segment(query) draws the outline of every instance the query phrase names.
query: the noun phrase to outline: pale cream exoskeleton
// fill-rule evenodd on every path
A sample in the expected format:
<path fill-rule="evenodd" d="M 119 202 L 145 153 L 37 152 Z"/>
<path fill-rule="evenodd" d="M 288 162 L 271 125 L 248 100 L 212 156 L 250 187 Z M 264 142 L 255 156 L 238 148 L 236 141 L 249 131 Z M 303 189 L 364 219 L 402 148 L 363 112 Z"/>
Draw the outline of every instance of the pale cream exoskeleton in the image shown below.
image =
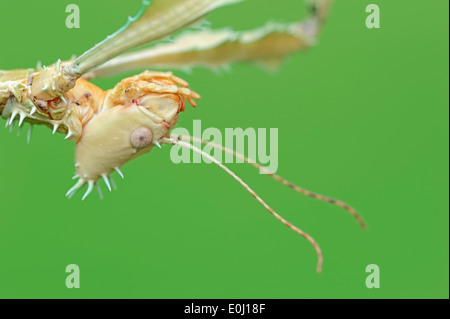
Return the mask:
<path fill-rule="evenodd" d="M 111 191 L 109 177 L 114 170 L 121 174 L 120 168 L 129 161 L 152 150 L 154 146 L 161 147 L 160 142 L 162 138 L 167 136 L 177 122 L 180 112 L 185 110 L 185 99 L 189 100 L 195 106 L 193 99 L 201 98 L 198 94 L 187 88 L 187 83 L 170 73 L 144 71 L 141 75 L 122 80 L 114 89 L 103 93 L 93 102 L 98 104 L 96 113 L 86 123 L 83 127 L 83 134 L 77 142 L 75 154 L 76 175 L 79 179 L 77 183 L 66 195 L 70 197 L 87 182 L 88 190 L 83 197 L 84 198 L 91 192 L 95 183 L 102 178 Z"/>
<path fill-rule="evenodd" d="M 123 177 L 121 167 L 128 162 L 162 144 L 178 145 L 202 154 L 234 178 L 272 214 L 285 225 L 304 237 L 312 244 L 318 256 L 317 270 L 321 272 L 323 256 L 319 247 L 313 238 L 281 217 L 240 178 L 221 163 L 191 144 L 194 140 L 207 145 L 208 141 L 198 141 L 195 137 L 170 135 L 171 129 L 176 125 L 180 112 L 185 110 L 187 100 L 192 106 L 200 96 L 189 88 L 187 83 L 170 72 L 145 71 L 137 76 L 124 79 L 111 90 L 104 91 L 88 81 L 93 78 L 107 76 L 129 71 L 154 67 L 170 69 L 183 69 L 200 66 L 212 68 L 220 68 L 237 61 L 252 62 L 271 68 L 275 68 L 286 55 L 312 46 L 324 23 L 332 0 L 307 0 L 310 15 L 303 21 L 286 24 L 270 24 L 258 29 L 242 32 L 236 32 L 229 29 L 217 30 L 205 29 L 202 22 L 205 15 L 220 6 L 236 3 L 241 0 L 143 0 L 140 12 L 134 17 L 130 17 L 125 26 L 92 48 L 73 60 L 65 62 L 57 61 L 53 66 L 22 70 L 0 71 L 0 114 L 11 129 L 16 121 L 20 127 L 26 122 L 30 124 L 29 135 L 32 125 L 41 124 L 48 126 L 53 133 L 61 132 L 75 144 L 76 185 L 65 194 L 71 198 L 80 188 L 87 187 L 82 199 L 89 195 L 102 179 L 111 191 L 110 173 L 116 172 Z M 270 172 L 266 172 L 271 177 L 300 193 L 344 208 L 355 217 L 364 229 L 366 225 L 357 212 L 347 204 L 303 189 Z M 261 170 L 259 165 L 251 162 L 242 155 L 216 144 L 219 150 L 230 153 Z M 132 49 L 155 41 L 155 46 L 130 53 L 123 54 Z M 188 30 L 166 43 L 167 38 L 184 27 Z"/>

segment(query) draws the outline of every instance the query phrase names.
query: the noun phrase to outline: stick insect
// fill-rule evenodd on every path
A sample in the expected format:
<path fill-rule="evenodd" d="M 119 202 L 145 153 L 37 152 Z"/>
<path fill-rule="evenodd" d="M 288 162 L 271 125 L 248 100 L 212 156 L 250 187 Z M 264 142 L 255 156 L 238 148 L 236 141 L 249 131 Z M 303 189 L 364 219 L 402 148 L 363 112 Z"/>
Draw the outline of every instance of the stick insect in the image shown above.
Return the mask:
<path fill-rule="evenodd" d="M 98 181 L 102 180 L 111 192 L 111 174 L 115 171 L 123 178 L 121 166 L 163 144 L 177 145 L 203 155 L 227 173 L 242 186 L 279 221 L 309 241 L 315 249 L 318 258 L 317 271 L 322 271 L 323 257 L 320 247 L 312 237 L 280 216 L 239 177 L 222 163 L 193 145 L 193 142 L 208 143 L 195 137 L 170 135 L 170 131 L 176 124 L 180 113 L 186 110 L 186 101 L 195 107 L 200 95 L 190 89 L 188 83 L 170 72 L 145 71 L 135 76 L 124 79 L 111 90 L 104 91 L 88 81 L 94 78 L 110 76 L 128 71 L 154 67 L 172 69 L 179 69 L 202 66 L 216 68 L 240 61 L 257 62 L 281 60 L 286 55 L 312 46 L 321 29 L 327 15 L 332 0 L 308 0 L 309 16 L 303 21 L 287 24 L 270 24 L 252 31 L 236 32 L 229 29 L 222 30 L 204 29 L 204 16 L 218 8 L 242 0 L 142 0 L 142 8 L 135 17 L 129 17 L 125 26 L 73 60 L 64 62 L 60 60 L 48 67 L 7 71 L 0 71 L 0 114 L 6 121 L 6 126 L 12 129 L 16 122 L 20 128 L 27 121 L 30 125 L 28 139 L 33 125 L 41 124 L 49 127 L 52 131 L 65 134 L 65 138 L 75 143 L 76 183 L 65 195 L 70 198 L 83 187 L 87 187 L 83 200 L 97 187 L 101 195 Z M 266 171 L 269 176 L 301 194 L 341 207 L 354 216 L 362 227 L 366 227 L 360 215 L 350 206 L 341 201 L 311 192 L 295 185 L 273 173 Z M 254 163 L 243 155 L 219 145 L 212 145 L 223 152 L 230 153 L 259 169 L 264 170 L 259 164 Z M 156 43 L 151 47 L 130 53 L 126 52 L 150 43 Z M 183 29 L 187 29 L 172 39 L 171 35 Z"/>

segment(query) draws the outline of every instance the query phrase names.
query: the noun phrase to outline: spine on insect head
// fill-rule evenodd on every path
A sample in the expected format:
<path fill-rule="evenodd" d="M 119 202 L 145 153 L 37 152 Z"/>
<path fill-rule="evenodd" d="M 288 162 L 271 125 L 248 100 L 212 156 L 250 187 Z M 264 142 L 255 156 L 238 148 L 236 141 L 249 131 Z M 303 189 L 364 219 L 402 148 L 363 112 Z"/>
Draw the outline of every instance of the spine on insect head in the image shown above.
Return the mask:
<path fill-rule="evenodd" d="M 269 23 L 264 27 L 249 31 L 241 32 L 229 29 L 194 31 L 187 31 L 174 38 L 173 43 L 168 44 L 164 43 L 150 48 L 120 56 L 108 62 L 86 75 L 86 77 L 104 77 L 150 66 L 161 68 L 185 70 L 196 67 L 205 67 L 215 70 L 225 69 L 235 62 L 253 62 L 271 70 L 276 68 L 288 54 L 308 48 L 314 43 L 314 37 L 309 34 L 307 29 L 303 28 L 303 24 L 296 23 L 290 24 Z"/>
<path fill-rule="evenodd" d="M 2 94 L 6 97 L 1 106 L 2 114 L 7 120 L 6 125 L 12 128 L 16 120 L 21 125 L 25 121 L 31 124 L 43 124 L 49 127 L 53 133 L 60 132 L 66 134 L 66 137 L 76 143 L 75 156 L 77 184 L 66 194 L 71 198 L 78 189 L 88 185 L 84 198 L 90 194 L 99 181 L 104 181 L 109 190 L 115 187 L 110 175 L 115 172 L 122 176 L 121 167 L 129 161 L 152 150 L 154 146 L 161 147 L 160 140 L 168 134 L 178 121 L 179 113 L 185 110 L 187 101 L 195 106 L 194 99 L 200 99 L 199 95 L 188 88 L 188 83 L 169 72 L 152 72 L 146 71 L 138 75 L 123 80 L 113 89 L 105 92 L 87 81 L 79 79 L 76 86 L 60 97 L 47 101 L 40 100 L 32 94 L 30 87 L 37 73 L 32 71 L 25 79 L 1 83 Z M 48 69 L 58 67 L 52 65 Z"/>

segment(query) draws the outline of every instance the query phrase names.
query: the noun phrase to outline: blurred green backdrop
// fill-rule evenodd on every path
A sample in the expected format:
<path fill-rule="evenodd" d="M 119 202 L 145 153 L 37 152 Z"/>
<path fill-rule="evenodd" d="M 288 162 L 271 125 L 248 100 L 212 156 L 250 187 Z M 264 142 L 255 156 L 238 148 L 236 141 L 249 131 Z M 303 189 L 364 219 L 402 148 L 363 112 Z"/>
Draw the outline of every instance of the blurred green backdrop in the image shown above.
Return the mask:
<path fill-rule="evenodd" d="M 349 202 L 361 212 L 370 226 L 364 233 L 344 210 L 299 195 L 240 163 L 230 165 L 282 215 L 314 236 L 326 256 L 322 275 L 315 274 L 316 255 L 310 245 L 296 234 L 280 224 L 234 181 L 217 168 L 206 164 L 172 164 L 168 145 L 125 166 L 126 181 L 116 179 L 119 189 L 100 200 L 96 194 L 82 203 L 79 194 L 70 201 L 63 196 L 72 183 L 74 145 L 43 127 L 35 128 L 31 145 L 26 145 L 26 138 L 1 129 L 0 297 L 77 298 L 389 298 L 448 297 L 448 273 L 448 1 L 372 0 L 336 1 L 317 48 L 288 58 L 279 72 L 271 75 L 254 66 L 241 64 L 233 66 L 233 72 L 219 76 L 202 68 L 189 75 L 179 72 L 203 97 L 197 109 L 187 109 L 178 125 L 192 130 L 193 119 L 201 119 L 203 127 L 279 128 L 279 173 L 302 186 Z M 65 8 L 72 1 L 4 1 L 0 4 L 2 39 L 0 69 L 33 67 L 39 59 L 45 65 L 81 53 L 124 24 L 127 17 L 137 12 L 141 1 L 76 1 L 81 10 L 81 29 L 67 29 Z M 294 21 L 305 15 L 301 0 L 249 0 L 241 4 L 220 9 L 208 16 L 214 27 L 232 26 L 236 29 L 250 29 L 271 20 Z M 365 8 L 368 3 L 377 3 L 381 10 L 381 29 L 367 29 Z M 367 289 L 365 267 L 373 262 L 381 267 L 381 289 Z M 65 267 L 72 262 L 80 266 L 81 289 L 67 289 Z M 104 89 L 114 86 L 121 78 L 117 77 L 94 81 Z"/>

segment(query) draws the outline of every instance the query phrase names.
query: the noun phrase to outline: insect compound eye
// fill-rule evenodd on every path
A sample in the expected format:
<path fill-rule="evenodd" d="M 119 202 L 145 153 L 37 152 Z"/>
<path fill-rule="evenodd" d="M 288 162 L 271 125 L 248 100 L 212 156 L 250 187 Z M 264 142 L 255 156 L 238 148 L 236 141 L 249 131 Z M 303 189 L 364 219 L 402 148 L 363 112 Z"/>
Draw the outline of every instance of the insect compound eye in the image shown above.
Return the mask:
<path fill-rule="evenodd" d="M 134 148 L 141 149 L 147 147 L 152 141 L 153 137 L 153 133 L 149 128 L 145 127 L 139 127 L 133 131 L 131 135 L 130 140 L 131 143 Z"/>

